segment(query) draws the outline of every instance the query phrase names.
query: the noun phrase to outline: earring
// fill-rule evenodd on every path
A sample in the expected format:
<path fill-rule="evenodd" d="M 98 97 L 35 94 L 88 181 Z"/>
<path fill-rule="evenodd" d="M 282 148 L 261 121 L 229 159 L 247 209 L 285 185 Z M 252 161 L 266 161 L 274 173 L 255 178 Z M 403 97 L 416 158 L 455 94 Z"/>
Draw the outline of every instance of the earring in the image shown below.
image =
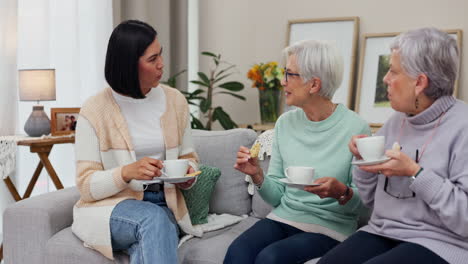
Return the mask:
<path fill-rule="evenodd" d="M 419 102 L 418 98 L 416 98 L 415 103 L 415 107 L 417 110 L 419 106 Z"/>

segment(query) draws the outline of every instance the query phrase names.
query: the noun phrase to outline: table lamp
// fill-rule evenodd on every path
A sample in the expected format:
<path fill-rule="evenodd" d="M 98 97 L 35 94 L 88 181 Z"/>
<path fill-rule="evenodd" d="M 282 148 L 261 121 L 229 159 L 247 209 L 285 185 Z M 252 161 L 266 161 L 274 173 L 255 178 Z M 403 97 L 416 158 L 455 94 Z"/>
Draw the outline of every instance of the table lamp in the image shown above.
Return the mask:
<path fill-rule="evenodd" d="M 36 137 L 49 134 L 50 132 L 50 121 L 47 115 L 44 111 L 44 106 L 39 105 L 39 101 L 52 101 L 56 99 L 55 84 L 55 69 L 37 69 L 31 70 L 27 70 L 19 70 L 19 91 L 20 101 L 37 101 L 37 105 L 33 106 L 33 110 L 25 124 L 24 129 L 29 136 Z"/>

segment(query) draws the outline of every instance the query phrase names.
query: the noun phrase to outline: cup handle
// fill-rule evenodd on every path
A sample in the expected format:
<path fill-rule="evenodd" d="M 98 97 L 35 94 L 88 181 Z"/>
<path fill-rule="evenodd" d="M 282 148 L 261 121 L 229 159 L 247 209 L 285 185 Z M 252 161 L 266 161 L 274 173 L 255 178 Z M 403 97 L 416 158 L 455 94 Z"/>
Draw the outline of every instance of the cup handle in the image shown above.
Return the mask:
<path fill-rule="evenodd" d="M 169 177 L 166 172 L 165 170 L 166 170 L 164 166 L 164 162 L 162 162 L 163 166 L 163 167 L 160 171 L 162 174 L 163 175 L 166 177 Z"/>
<path fill-rule="evenodd" d="M 288 171 L 289 167 L 284 169 L 284 173 L 287 179 L 288 178 L 290 181 L 290 178 L 288 174 Z"/>

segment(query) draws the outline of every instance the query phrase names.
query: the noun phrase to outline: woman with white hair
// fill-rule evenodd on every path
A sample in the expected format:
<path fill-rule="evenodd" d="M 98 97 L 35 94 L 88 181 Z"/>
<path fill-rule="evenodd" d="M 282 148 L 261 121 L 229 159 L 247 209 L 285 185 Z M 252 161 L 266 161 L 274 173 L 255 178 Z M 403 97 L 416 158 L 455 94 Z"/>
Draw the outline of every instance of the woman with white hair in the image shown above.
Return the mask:
<path fill-rule="evenodd" d="M 388 85 L 388 96 L 392 108 L 397 111 L 377 133 L 386 137 L 385 139 L 386 153 L 390 160 L 381 164 L 356 168 L 353 173 L 354 181 L 358 187 L 361 198 L 366 206 L 374 208 L 369 224 L 331 251 L 321 259 L 321 263 L 467 263 L 468 255 L 468 136 L 468 106 L 452 96 L 459 65 L 459 55 L 455 39 L 446 33 L 433 28 L 423 28 L 401 34 L 392 42 L 391 49 L 390 68 L 383 81 Z M 349 144 L 350 151 L 359 158 L 355 142 L 359 136 L 354 136 Z"/>
<path fill-rule="evenodd" d="M 229 248 L 224 263 L 301 263 L 323 255 L 356 230 L 356 222 L 361 203 L 356 187 L 352 184 L 351 169 L 352 154 L 347 147 L 347 143 L 354 134 L 370 133 L 367 123 L 343 105 L 333 103 L 331 99 L 342 81 L 343 71 L 343 59 L 333 43 L 309 40 L 297 43 L 285 49 L 287 64 L 282 82 L 287 104 L 299 107 L 282 115 L 276 123 L 272 153 L 268 171 L 265 177 L 256 157 L 251 157 L 249 149 L 241 146 L 237 154 L 236 169 L 251 176 L 264 200 L 275 208 L 272 212 L 238 237 Z M 284 170 L 292 166 L 306 166 L 315 168 L 315 181 L 319 186 L 307 187 L 303 190 L 286 186 L 283 182 L 285 178 Z"/>

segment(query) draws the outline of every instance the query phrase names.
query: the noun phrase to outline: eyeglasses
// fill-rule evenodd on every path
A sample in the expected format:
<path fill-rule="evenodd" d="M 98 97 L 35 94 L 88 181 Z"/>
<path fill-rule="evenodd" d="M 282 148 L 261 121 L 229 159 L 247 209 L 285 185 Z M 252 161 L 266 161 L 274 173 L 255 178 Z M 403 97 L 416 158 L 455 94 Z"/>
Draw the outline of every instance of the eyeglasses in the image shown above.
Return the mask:
<path fill-rule="evenodd" d="M 284 68 L 285 76 L 285 80 L 286 84 L 288 81 L 288 77 L 293 76 L 300 77 L 300 74 L 296 73 L 292 73 L 287 71 L 286 67 Z"/>
<path fill-rule="evenodd" d="M 411 184 L 410 182 L 410 178 L 408 177 L 399 177 L 395 178 L 401 183 L 403 180 L 404 184 L 400 184 L 400 185 L 404 185 L 403 189 L 406 189 L 406 192 L 401 190 L 397 192 L 398 191 L 392 191 L 392 189 L 397 189 L 394 187 L 392 188 L 391 182 L 388 177 L 385 177 L 384 190 L 387 194 L 395 198 L 400 199 L 414 198 L 416 194 L 407 187 Z M 419 163 L 419 151 L 420 150 L 416 149 L 415 160 L 416 163 Z"/>

